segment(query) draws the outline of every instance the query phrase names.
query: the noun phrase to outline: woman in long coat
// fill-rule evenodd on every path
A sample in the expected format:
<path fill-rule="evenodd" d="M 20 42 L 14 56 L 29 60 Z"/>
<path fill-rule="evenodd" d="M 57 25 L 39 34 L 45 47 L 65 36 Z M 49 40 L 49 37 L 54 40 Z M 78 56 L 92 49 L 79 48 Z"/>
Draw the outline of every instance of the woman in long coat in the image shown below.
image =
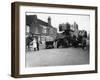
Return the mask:
<path fill-rule="evenodd" d="M 37 46 L 36 39 L 34 37 L 33 42 L 33 48 L 35 52 L 37 48 Z"/>

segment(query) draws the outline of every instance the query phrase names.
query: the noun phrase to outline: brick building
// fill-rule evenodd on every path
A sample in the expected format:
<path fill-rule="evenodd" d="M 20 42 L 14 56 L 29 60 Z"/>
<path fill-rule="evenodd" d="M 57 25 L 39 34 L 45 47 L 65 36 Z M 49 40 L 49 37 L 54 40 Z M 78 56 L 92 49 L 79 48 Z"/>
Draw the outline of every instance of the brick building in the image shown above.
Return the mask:
<path fill-rule="evenodd" d="M 51 19 L 52 18 L 48 17 L 47 22 L 46 22 L 42 20 L 38 19 L 37 15 L 26 15 L 26 38 L 29 34 L 33 34 L 33 37 L 34 35 L 37 39 L 38 37 L 38 40 L 44 42 L 42 41 L 46 41 L 46 37 L 50 37 L 54 40 L 56 37 L 57 33 L 57 29 L 52 26 L 51 23 Z"/>

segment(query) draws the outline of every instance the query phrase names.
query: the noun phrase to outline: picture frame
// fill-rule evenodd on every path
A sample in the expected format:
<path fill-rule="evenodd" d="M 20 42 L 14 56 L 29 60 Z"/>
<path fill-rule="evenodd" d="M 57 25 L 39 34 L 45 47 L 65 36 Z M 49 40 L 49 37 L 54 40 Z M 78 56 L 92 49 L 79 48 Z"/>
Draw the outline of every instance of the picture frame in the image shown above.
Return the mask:
<path fill-rule="evenodd" d="M 97 48 L 97 25 L 97 7 L 95 6 L 89 6 L 73 5 L 55 4 L 39 3 L 21 2 L 13 2 L 11 5 L 11 76 L 17 78 L 33 77 L 52 76 L 66 75 L 79 74 L 93 73 L 97 73 Z M 62 65 L 59 63 L 57 65 L 56 64 L 57 61 L 52 59 L 56 58 L 52 56 L 50 59 L 50 60 L 56 61 L 55 62 L 52 66 L 48 61 L 46 65 L 49 65 L 47 66 L 39 66 L 41 65 L 45 65 L 42 63 L 40 64 L 34 62 L 35 60 L 35 58 L 33 57 L 32 58 L 28 64 L 28 61 L 31 57 L 32 56 L 34 56 L 35 52 L 32 50 L 34 52 L 28 53 L 27 53 L 25 44 L 26 46 L 26 39 L 27 33 L 26 35 L 27 30 L 25 26 L 31 26 L 31 21 L 32 16 L 33 16 L 37 18 L 37 19 L 32 21 L 34 21 L 40 22 L 36 24 L 36 25 L 42 24 L 47 27 L 50 24 L 51 27 L 57 25 L 55 24 L 59 23 L 59 26 L 63 24 L 66 24 L 67 26 L 67 23 L 62 23 L 66 20 L 66 22 L 69 21 L 70 25 L 74 26 L 73 25 L 75 26 L 75 23 L 72 25 L 73 19 L 74 21 L 76 20 L 76 24 L 78 24 L 79 28 L 83 30 L 83 28 L 87 30 L 87 33 L 89 33 L 90 41 L 88 56 L 88 59 L 87 56 L 86 51 L 82 52 L 79 53 L 82 54 L 82 57 L 79 56 L 79 60 L 75 62 L 71 62 L 69 61 L 69 64 L 62 64 Z M 34 57 L 40 57 L 39 56 L 40 55 L 47 55 L 48 52 L 48 56 L 47 59 L 50 57 L 49 52 L 50 51 L 44 51 L 47 53 L 42 52 L 35 54 L 37 55 Z M 33 35 L 34 36 L 36 29 L 31 29 L 34 28 L 35 26 L 34 24 L 34 27 L 31 27 L 30 31 L 33 31 L 33 33 L 31 32 Z M 83 62 L 85 63 L 80 62 L 83 58 L 84 55 L 86 57 L 83 59 L 87 58 L 87 61 L 84 62 L 84 59 Z M 73 50 L 73 44 L 71 43 L 69 48 L 72 52 Z M 40 61 L 43 61 L 43 58 L 46 58 L 46 56 L 44 57 L 42 57 L 42 59 L 39 58 Z M 46 23 L 45 18 L 45 16 L 47 20 L 47 16 L 48 18 L 48 23 Z M 80 27 L 81 26 L 87 26 L 88 24 L 88 27 Z M 31 15 L 32 15 L 30 18 L 28 18 L 30 14 Z M 78 49 L 80 50 L 80 48 L 75 48 L 75 50 Z M 65 29 L 64 26 L 61 31 Z M 59 54 L 63 52 L 59 49 L 60 51 L 60 53 Z M 67 62 L 68 61 L 68 57 L 66 61 L 64 62 Z M 52 20 L 51 22 L 50 20 L 50 16 Z M 53 19 L 55 19 L 55 22 L 53 22 Z M 58 51 L 55 56 L 57 57 L 57 56 Z M 53 51 L 53 48 L 52 50 L 48 49 L 48 50 Z M 50 54 L 52 54 L 53 53 L 51 51 Z M 76 59 L 78 55 L 76 54 Z M 44 19 L 44 22 L 41 20 Z M 45 33 L 45 30 L 42 32 Z M 27 56 L 31 56 L 28 58 L 27 57 Z M 65 16 L 66 18 L 65 20 L 64 18 Z M 31 62 L 34 63 L 32 65 Z M 46 36 L 48 35 L 43 34 Z M 65 53 L 61 54 L 64 55 Z M 47 61 L 49 60 L 44 60 L 46 61 L 43 62 Z M 41 48 L 40 52 L 42 50 Z M 55 52 L 53 54 L 55 54 L 56 50 Z M 59 60 L 60 63 L 60 57 Z M 62 60 L 64 59 L 62 58 L 61 58 Z M 69 52 L 71 55 L 70 51 Z M 55 28 L 51 28 L 53 29 Z M 54 30 L 50 30 L 52 31 Z M 63 46 L 62 44 L 61 46 Z M 64 49 L 66 49 L 65 47 Z M 75 53 L 74 51 L 73 53 Z M 72 59 L 74 59 L 73 57 Z M 63 63 L 62 61 L 61 63 Z M 35 24 L 34 22 L 33 23 Z M 79 31 L 78 32 L 79 34 Z M 53 34 L 54 36 L 54 33 Z M 59 41 L 59 38 L 58 39 Z M 87 38 L 86 39 L 87 41 Z M 34 45 L 34 42 L 33 43 Z M 37 58 L 36 59 L 37 61 Z"/>

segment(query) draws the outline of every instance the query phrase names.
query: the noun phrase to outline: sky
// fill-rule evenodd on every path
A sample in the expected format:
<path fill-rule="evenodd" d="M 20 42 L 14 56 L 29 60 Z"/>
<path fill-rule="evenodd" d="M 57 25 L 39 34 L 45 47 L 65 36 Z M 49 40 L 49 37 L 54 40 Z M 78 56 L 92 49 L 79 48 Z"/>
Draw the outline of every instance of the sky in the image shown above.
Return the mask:
<path fill-rule="evenodd" d="M 75 21 L 77 23 L 79 27 L 78 26 L 79 30 L 86 30 L 89 34 L 90 28 L 90 16 L 88 15 L 83 15 L 79 14 L 81 15 L 69 14 L 58 14 L 44 13 L 37 13 L 31 12 L 33 13 L 27 13 L 27 15 L 37 15 L 37 18 L 42 20 L 46 22 L 48 22 L 48 17 L 51 17 L 51 25 L 56 28 L 59 29 L 59 24 L 65 23 L 68 22 L 71 24 L 73 24 Z M 57 31 L 59 32 L 58 29 Z"/>

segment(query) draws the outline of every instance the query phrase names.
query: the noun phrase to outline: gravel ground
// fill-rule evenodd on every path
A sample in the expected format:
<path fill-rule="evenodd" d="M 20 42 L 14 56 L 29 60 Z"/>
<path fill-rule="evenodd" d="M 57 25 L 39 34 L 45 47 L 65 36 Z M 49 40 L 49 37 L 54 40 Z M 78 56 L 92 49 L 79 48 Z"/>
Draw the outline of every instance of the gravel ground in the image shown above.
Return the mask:
<path fill-rule="evenodd" d="M 27 51 L 25 56 L 27 57 L 25 57 L 26 67 L 33 67 L 48 66 L 54 66 L 69 65 L 78 65 L 85 64 L 89 64 L 89 52 L 87 50 L 83 50 L 80 48 L 63 48 L 59 49 L 48 49 L 37 51 L 33 52 L 35 51 Z"/>

